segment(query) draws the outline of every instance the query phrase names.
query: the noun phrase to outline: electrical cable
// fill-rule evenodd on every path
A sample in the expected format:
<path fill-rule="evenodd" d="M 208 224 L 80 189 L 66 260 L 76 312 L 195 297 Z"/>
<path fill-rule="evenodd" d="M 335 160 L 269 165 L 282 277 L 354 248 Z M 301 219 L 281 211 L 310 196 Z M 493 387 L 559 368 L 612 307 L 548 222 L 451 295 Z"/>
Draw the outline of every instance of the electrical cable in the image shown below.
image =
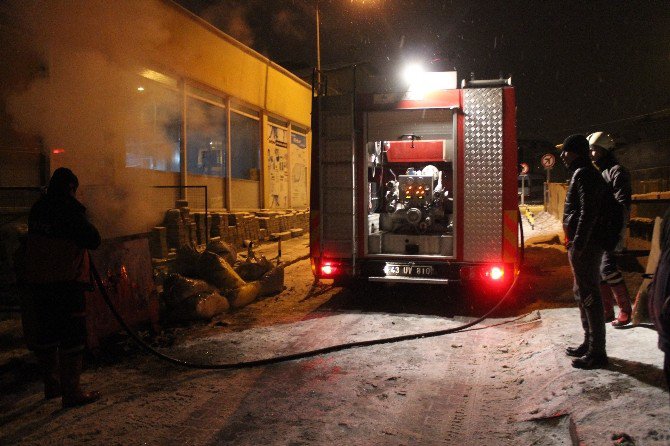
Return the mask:
<path fill-rule="evenodd" d="M 480 323 L 497 310 L 514 290 L 520 274 L 517 274 L 509 288 L 497 304 L 490 309 L 486 314 L 470 322 L 452 328 L 377 339 L 339 344 L 317 349 L 291 354 L 256 360 L 232 363 L 212 364 L 195 363 L 175 358 L 160 352 L 149 345 L 130 328 L 114 306 L 95 266 L 91 260 L 90 265 L 92 275 L 101 293 L 104 300 L 112 313 L 119 323 L 132 339 L 146 352 L 164 361 L 187 368 L 210 370 L 230 370 L 250 368 L 298 360 L 353 348 L 394 343 L 425 338 L 441 336 L 462 331 Z"/>

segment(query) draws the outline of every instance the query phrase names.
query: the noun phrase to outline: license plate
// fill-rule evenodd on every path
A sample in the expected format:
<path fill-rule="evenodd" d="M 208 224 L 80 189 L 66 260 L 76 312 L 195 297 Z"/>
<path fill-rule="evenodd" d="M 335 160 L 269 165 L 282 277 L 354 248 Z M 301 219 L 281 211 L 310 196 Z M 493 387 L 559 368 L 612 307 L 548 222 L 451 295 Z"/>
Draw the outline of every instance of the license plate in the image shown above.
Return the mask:
<path fill-rule="evenodd" d="M 384 270 L 386 276 L 397 276 L 420 277 L 428 277 L 434 275 L 434 270 L 433 266 L 427 265 L 416 265 L 406 264 L 390 263 L 386 263 Z"/>

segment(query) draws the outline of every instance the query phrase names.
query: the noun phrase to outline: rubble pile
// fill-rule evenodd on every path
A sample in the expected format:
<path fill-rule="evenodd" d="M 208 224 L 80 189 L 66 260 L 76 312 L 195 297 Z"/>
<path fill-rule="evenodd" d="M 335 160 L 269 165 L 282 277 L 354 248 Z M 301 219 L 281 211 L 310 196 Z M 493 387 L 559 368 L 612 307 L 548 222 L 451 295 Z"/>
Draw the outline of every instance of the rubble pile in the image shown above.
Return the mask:
<path fill-rule="evenodd" d="M 167 278 L 164 284 L 164 288 L 163 297 L 165 308 L 170 318 L 183 320 L 204 319 L 210 319 L 214 316 L 226 312 L 230 307 L 228 300 L 217 291 L 215 287 L 202 280 L 188 278 L 178 274 L 173 274 Z"/>
<path fill-rule="evenodd" d="M 275 265 L 264 257 L 257 257 L 253 250 L 253 240 L 262 240 L 271 237 L 280 238 L 293 230 L 302 235 L 303 230 L 293 226 L 308 223 L 308 212 L 263 212 L 261 216 L 249 213 L 199 212 L 191 213 L 185 201 L 179 201 L 180 208 L 167 210 L 163 226 L 154 228 L 150 236 L 150 245 L 154 266 L 164 278 L 161 307 L 167 320 L 178 320 L 209 319 L 218 314 L 247 305 L 259 297 L 275 294 L 283 290 L 284 268 L 281 264 Z M 246 260 L 238 261 L 237 248 L 247 245 Z"/>
<path fill-rule="evenodd" d="M 201 251 L 193 247 L 183 246 L 178 250 L 175 265 L 175 272 L 169 273 L 163 281 L 162 304 L 163 313 L 168 320 L 185 320 L 202 319 L 207 320 L 232 308 L 236 309 L 249 304 L 259 297 L 275 294 L 283 290 L 284 272 L 284 265 L 274 265 L 264 257 L 257 258 L 250 247 L 246 261 L 238 262 L 234 248 L 224 242 L 218 241 L 209 244 L 205 250 Z"/>

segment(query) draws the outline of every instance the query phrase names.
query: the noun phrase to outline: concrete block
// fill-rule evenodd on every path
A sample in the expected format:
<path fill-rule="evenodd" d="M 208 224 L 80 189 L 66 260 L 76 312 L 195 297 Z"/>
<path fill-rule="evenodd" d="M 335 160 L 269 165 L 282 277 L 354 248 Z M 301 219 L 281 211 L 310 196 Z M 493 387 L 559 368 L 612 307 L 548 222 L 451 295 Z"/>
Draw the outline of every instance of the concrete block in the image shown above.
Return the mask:
<path fill-rule="evenodd" d="M 285 231 L 283 232 L 272 233 L 271 235 L 271 239 L 278 240 L 276 239 L 284 240 L 288 240 L 292 238 L 291 232 L 289 231 Z"/>
<path fill-rule="evenodd" d="M 181 214 L 182 221 L 187 224 L 191 222 L 190 209 L 191 208 L 185 207 L 180 207 L 179 210 Z"/>
<path fill-rule="evenodd" d="M 167 233 L 167 227 L 153 227 L 149 234 L 149 244 L 151 257 L 161 259 L 166 258 L 168 254 Z"/>
<path fill-rule="evenodd" d="M 191 222 L 187 224 L 188 230 L 188 241 L 192 244 L 197 244 L 197 226 L 195 222 Z"/>

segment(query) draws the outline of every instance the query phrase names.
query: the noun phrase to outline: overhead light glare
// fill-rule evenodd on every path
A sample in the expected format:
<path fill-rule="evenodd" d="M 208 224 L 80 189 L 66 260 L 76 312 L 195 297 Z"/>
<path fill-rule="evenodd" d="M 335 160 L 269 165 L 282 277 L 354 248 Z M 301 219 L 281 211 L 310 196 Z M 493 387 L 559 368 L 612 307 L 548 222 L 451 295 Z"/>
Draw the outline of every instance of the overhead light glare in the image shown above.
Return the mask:
<path fill-rule="evenodd" d="M 407 83 L 412 84 L 416 82 L 425 72 L 424 68 L 420 64 L 416 63 L 411 63 L 404 68 L 403 73 L 403 77 Z"/>

